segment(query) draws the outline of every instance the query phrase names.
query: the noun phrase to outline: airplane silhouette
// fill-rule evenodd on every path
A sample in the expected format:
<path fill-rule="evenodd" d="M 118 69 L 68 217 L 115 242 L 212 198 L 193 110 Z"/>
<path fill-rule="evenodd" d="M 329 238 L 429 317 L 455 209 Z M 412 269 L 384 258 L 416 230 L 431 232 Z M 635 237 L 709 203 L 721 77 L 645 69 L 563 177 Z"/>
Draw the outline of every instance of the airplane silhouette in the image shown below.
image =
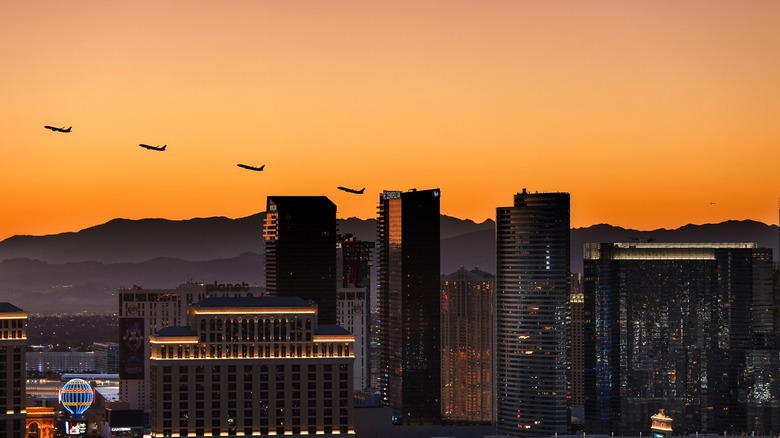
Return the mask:
<path fill-rule="evenodd" d="M 363 188 L 359 190 L 349 188 L 340 186 L 336 187 L 340 190 L 350 193 L 359 194 L 363 194 L 365 188 Z"/>
<path fill-rule="evenodd" d="M 62 128 L 54 127 L 56 126 L 45 125 L 44 128 L 51 130 L 55 132 L 62 132 L 67 133 L 71 132 L 71 130 L 72 126 L 67 128 L 67 129 L 63 127 Z"/>
<path fill-rule="evenodd" d="M 144 144 L 139 144 L 139 146 L 150 150 L 159 151 L 165 151 L 167 145 L 163 145 L 162 147 L 156 146 L 152 146 Z"/>
<path fill-rule="evenodd" d="M 265 165 L 259 166 L 261 167 L 256 167 L 244 164 L 237 164 L 237 166 L 246 169 L 256 171 L 263 171 L 265 166 Z"/>

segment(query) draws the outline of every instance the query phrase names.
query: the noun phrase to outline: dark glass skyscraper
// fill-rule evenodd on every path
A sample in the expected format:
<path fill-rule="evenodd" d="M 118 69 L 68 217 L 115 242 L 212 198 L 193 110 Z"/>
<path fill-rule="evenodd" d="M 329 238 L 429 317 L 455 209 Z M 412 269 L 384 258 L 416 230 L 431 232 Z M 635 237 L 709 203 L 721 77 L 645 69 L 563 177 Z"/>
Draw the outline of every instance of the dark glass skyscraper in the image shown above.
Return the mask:
<path fill-rule="evenodd" d="M 431 424 L 440 422 L 440 305 L 439 296 L 440 274 L 440 193 L 438 189 L 405 192 L 385 191 L 380 195 L 377 224 L 378 242 L 378 263 L 379 287 L 378 291 L 380 355 L 380 385 L 383 401 L 393 409 L 393 423 L 398 424 Z"/>
<path fill-rule="evenodd" d="M 497 253 L 496 300 L 496 421 L 498 434 L 514 436 L 548 436 L 568 433 L 567 378 L 567 342 L 566 311 L 570 293 L 570 197 L 568 193 L 527 193 L 525 189 L 514 196 L 514 206 L 497 208 L 496 235 Z"/>
<path fill-rule="evenodd" d="M 266 261 L 266 289 L 269 294 L 284 297 L 296 296 L 316 302 L 319 308 L 319 320 L 324 324 L 336 324 L 337 277 L 336 270 L 336 205 L 325 196 L 268 196 L 264 230 Z"/>
<path fill-rule="evenodd" d="M 756 413 L 769 406 L 778 389 L 776 371 L 777 357 L 767 350 L 765 340 L 772 338 L 774 316 L 771 249 L 763 249 L 748 243 L 635 243 L 586 244 L 584 265 L 585 325 L 585 403 L 586 432 L 593 433 L 635 435 L 650 428 L 650 413 L 663 409 L 674 421 L 674 434 L 713 433 L 769 432 L 770 428 L 756 422 Z"/>

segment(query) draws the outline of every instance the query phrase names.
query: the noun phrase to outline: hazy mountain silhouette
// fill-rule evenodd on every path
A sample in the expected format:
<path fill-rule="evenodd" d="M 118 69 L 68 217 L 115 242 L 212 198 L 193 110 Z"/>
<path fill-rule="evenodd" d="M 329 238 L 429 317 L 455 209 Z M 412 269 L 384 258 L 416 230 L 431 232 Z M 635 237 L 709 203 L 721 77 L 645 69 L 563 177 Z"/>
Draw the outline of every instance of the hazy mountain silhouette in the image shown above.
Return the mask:
<path fill-rule="evenodd" d="M 161 219 L 126 220 L 118 219 L 80 231 L 46 236 L 15 236 L 0 242 L 0 301 L 9 301 L 28 311 L 45 313 L 86 311 L 115 312 L 117 307 L 116 294 L 118 287 L 169 288 L 189 280 L 213 282 L 245 282 L 255 285 L 264 285 L 264 243 L 262 238 L 263 212 L 248 217 L 236 219 L 220 217 L 176 221 Z M 701 225 L 689 225 L 673 230 L 639 231 L 603 224 L 572 230 L 572 272 L 582 272 L 582 247 L 585 242 L 626 242 L 651 240 L 673 242 L 754 242 L 773 249 L 776 260 L 778 252 L 778 227 L 747 220 Z M 495 274 L 495 224 L 491 219 L 482 223 L 441 216 L 441 272 L 448 275 L 462 266 L 468 268 L 477 267 Z M 375 241 L 376 226 L 375 219 L 339 219 L 339 233 L 352 234 L 361 240 Z"/>
<path fill-rule="evenodd" d="M 65 263 L 83 261 L 99 261 L 105 263 L 128 262 L 141 262 L 157 257 L 167 257 L 188 260 L 206 260 L 233 257 L 246 252 L 263 253 L 262 230 L 265 213 L 260 213 L 245 218 L 231 219 L 223 217 L 201 218 L 187 220 L 147 219 L 136 220 L 118 219 L 79 231 L 43 236 L 14 236 L 0 242 L 0 260 L 23 257 L 42 260 L 52 263 Z"/>

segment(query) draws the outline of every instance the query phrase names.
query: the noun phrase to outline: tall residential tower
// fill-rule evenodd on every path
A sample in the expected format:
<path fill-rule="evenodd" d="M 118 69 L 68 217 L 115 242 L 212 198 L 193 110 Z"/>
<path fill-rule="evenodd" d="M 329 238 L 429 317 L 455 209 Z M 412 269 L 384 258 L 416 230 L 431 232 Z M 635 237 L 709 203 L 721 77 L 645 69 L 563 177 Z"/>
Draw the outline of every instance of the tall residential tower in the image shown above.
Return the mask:
<path fill-rule="evenodd" d="M 566 311 L 570 293 L 570 197 L 568 193 L 527 193 L 525 189 L 514 196 L 514 206 L 497 208 L 496 235 L 497 253 L 496 300 L 496 415 L 497 433 L 512 436 L 548 436 L 568 433 L 567 380 L 567 336 Z"/>
<path fill-rule="evenodd" d="M 475 424 L 482 423 L 489 424 L 493 422 L 493 403 L 495 396 L 493 374 L 493 351 L 495 343 L 494 295 L 495 287 L 495 276 L 477 269 L 471 271 L 461 268 L 454 273 L 443 277 L 441 286 L 442 326 L 442 417 L 446 422 Z"/>
<path fill-rule="evenodd" d="M 393 424 L 434 424 L 440 422 L 440 301 L 439 297 L 440 275 L 440 190 L 385 191 L 380 196 L 377 221 L 379 276 L 378 302 L 380 319 L 379 324 L 380 354 L 380 387 L 384 403 L 393 408 Z"/>
<path fill-rule="evenodd" d="M 296 296 L 313 301 L 318 305 L 320 321 L 324 324 L 336 324 L 337 283 L 336 262 L 336 205 L 325 196 L 268 196 L 267 201 L 267 208 L 264 230 L 266 261 L 266 287 L 269 294 L 282 297 Z"/>

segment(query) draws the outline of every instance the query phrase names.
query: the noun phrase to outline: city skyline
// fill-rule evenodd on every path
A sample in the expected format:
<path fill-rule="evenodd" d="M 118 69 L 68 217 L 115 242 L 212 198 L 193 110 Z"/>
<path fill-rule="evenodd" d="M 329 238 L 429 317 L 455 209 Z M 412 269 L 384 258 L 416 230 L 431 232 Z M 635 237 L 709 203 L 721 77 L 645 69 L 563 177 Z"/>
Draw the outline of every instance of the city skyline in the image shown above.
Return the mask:
<path fill-rule="evenodd" d="M 581 227 L 603 222 L 644 230 L 740 218 L 775 224 L 778 181 L 773 165 L 780 157 L 780 132 L 774 120 L 780 98 L 777 20 L 780 4 L 771 0 L 742 3 L 707 1 L 634 3 L 606 0 L 585 4 L 494 1 L 489 6 L 472 0 L 440 4 L 429 0 L 410 4 L 287 2 L 176 3 L 138 2 L 126 5 L 45 2 L 7 4 L 0 19 L 0 55 L 4 62 L 0 127 L 4 154 L 0 170 L 4 207 L 0 240 L 17 234 L 38 235 L 83 229 L 116 218 L 245 217 L 260 210 L 269 194 L 329 196 L 339 206 L 338 217 L 375 217 L 376 195 L 388 188 L 441 187 L 443 214 L 480 221 L 491 218 L 508 193 L 537 188 L 572 193 L 572 226 Z M 337 186 L 367 188 L 362 196 L 338 190 Z M 259 173 L 236 167 L 237 162 L 265 168 Z M 71 133 L 46 130 L 43 126 L 72 127 Z M 137 147 L 140 143 L 168 148 L 159 152 Z"/>

